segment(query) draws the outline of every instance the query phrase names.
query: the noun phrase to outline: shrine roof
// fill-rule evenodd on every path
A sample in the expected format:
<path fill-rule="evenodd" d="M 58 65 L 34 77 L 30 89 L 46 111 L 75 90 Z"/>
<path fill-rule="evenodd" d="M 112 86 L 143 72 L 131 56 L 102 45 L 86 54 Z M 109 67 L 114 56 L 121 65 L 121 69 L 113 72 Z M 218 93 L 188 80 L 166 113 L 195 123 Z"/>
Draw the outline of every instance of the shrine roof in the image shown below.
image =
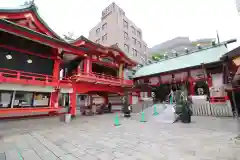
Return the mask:
<path fill-rule="evenodd" d="M 12 8 L 0 8 L 0 13 L 8 13 L 10 14 L 17 13 L 15 14 L 20 13 L 26 13 L 30 12 L 34 14 L 42 25 L 46 27 L 45 28 L 54 36 L 54 38 L 60 39 L 58 40 L 66 41 L 62 38 L 49 27 L 46 22 L 42 19 L 37 10 L 37 8 L 35 4 L 34 3 L 34 2 L 29 3 L 31 4 L 16 7 Z"/>
<path fill-rule="evenodd" d="M 201 66 L 203 64 L 208 64 L 216 62 L 219 62 L 221 57 L 226 53 L 228 52 L 228 50 L 226 46 L 226 44 L 220 44 L 215 46 L 214 46 L 196 51 L 191 53 L 186 54 L 164 60 L 151 64 L 144 66 L 137 70 L 134 77 L 136 78 L 141 77 L 148 76 L 156 74 L 183 69 L 197 66 Z"/>
<path fill-rule="evenodd" d="M 84 53 L 85 51 L 84 49 L 74 46 L 56 38 L 51 37 L 47 35 L 37 32 L 26 27 L 21 26 L 10 21 L 4 19 L 0 19 L 0 31 L 3 31 L 17 36 L 21 37 L 37 42 L 41 44 L 47 45 L 53 47 L 54 47 L 56 43 L 56 45 L 60 45 L 63 50 L 70 50 L 78 53 L 80 52 Z M 32 36 L 31 35 L 37 35 L 37 36 L 41 38 L 42 39 L 36 39 L 28 38 Z M 25 36 L 24 32 L 28 32 L 30 35 L 26 36 Z M 41 41 L 43 39 L 46 41 Z M 17 32 L 19 33 L 16 33 Z"/>
<path fill-rule="evenodd" d="M 108 47 L 106 46 L 100 45 L 102 44 L 95 43 L 83 36 L 81 36 L 75 40 L 68 42 L 71 44 L 75 46 L 79 46 L 79 47 L 84 44 L 86 43 L 91 45 L 91 46 L 96 48 L 97 50 L 98 48 L 104 51 L 103 52 L 105 55 L 104 50 L 110 50 L 110 52 L 115 51 L 119 53 L 120 55 L 124 60 L 124 61 L 133 66 L 137 65 L 137 62 L 134 61 L 125 54 L 117 45 L 117 44 L 112 45 Z"/>

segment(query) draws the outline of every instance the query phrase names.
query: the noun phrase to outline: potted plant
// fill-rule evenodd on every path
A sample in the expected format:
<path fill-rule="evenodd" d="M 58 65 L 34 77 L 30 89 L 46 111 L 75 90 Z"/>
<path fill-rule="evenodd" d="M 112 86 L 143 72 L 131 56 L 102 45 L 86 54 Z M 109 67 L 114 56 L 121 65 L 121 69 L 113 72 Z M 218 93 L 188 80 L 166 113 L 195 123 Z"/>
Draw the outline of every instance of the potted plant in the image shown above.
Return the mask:
<path fill-rule="evenodd" d="M 180 91 L 176 91 L 176 114 L 179 115 L 179 120 L 181 120 L 181 122 L 186 123 L 190 123 L 191 121 L 192 112 L 191 108 L 191 104 L 189 100 L 188 101 L 186 94 L 185 96 L 184 92 Z"/>

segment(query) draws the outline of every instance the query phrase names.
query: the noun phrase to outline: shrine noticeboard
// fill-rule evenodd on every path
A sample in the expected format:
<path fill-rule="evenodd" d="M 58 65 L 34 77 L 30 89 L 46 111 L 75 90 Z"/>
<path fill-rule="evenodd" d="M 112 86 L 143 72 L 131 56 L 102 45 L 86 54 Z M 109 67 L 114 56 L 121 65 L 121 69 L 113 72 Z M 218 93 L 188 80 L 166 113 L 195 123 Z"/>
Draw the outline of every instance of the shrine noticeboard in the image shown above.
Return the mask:
<path fill-rule="evenodd" d="M 196 70 L 191 70 L 190 73 L 191 77 L 195 80 L 197 80 L 202 79 L 207 77 L 205 70 L 206 69 L 194 69 Z"/>
<path fill-rule="evenodd" d="M 149 80 L 149 85 L 155 86 L 159 85 L 160 81 L 160 77 L 150 77 Z"/>
<path fill-rule="evenodd" d="M 161 78 L 161 82 L 164 83 L 171 83 L 172 81 L 172 77 L 173 79 L 172 74 L 167 74 L 169 75 L 164 75 L 159 78 Z"/>
<path fill-rule="evenodd" d="M 177 82 L 183 81 L 187 79 L 188 73 L 186 72 L 182 72 L 178 73 L 175 73 L 174 76 L 175 81 L 179 81 Z"/>

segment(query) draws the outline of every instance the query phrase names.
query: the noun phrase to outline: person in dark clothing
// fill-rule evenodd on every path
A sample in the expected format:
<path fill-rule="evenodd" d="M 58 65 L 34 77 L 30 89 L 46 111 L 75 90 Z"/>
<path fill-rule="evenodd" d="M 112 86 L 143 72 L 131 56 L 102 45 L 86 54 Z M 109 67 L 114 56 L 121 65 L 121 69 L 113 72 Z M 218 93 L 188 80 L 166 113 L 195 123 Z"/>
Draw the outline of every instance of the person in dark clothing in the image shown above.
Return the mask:
<path fill-rule="evenodd" d="M 112 111 L 112 105 L 109 101 L 108 106 L 108 110 L 110 114 Z"/>

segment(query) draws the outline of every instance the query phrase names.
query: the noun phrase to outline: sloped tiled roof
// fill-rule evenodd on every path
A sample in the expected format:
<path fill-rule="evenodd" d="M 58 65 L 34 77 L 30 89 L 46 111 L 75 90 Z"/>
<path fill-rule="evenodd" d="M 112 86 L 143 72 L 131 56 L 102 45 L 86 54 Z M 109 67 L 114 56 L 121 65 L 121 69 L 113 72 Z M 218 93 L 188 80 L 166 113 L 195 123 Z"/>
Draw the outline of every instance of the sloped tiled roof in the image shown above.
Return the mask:
<path fill-rule="evenodd" d="M 224 54 L 228 52 L 228 51 L 225 45 L 219 45 L 214 47 L 203 49 L 199 51 L 192 53 L 187 54 L 177 57 L 172 58 L 165 60 L 152 64 L 145 66 L 137 70 L 134 77 L 136 78 L 138 77 L 142 77 L 172 71 L 181 69 L 188 68 L 196 66 L 200 66 L 202 64 L 207 64 L 220 61 L 220 59 Z"/>
<path fill-rule="evenodd" d="M 0 8 L 0 13 L 22 13 L 30 11 L 34 13 L 34 14 L 40 22 L 41 23 L 46 27 L 48 31 L 49 31 L 53 34 L 54 38 L 56 38 L 62 41 L 66 41 L 63 39 L 48 26 L 46 22 L 42 19 L 37 10 L 37 8 L 34 2 L 34 1 L 30 3 L 30 4 L 17 7 L 13 8 Z"/>

